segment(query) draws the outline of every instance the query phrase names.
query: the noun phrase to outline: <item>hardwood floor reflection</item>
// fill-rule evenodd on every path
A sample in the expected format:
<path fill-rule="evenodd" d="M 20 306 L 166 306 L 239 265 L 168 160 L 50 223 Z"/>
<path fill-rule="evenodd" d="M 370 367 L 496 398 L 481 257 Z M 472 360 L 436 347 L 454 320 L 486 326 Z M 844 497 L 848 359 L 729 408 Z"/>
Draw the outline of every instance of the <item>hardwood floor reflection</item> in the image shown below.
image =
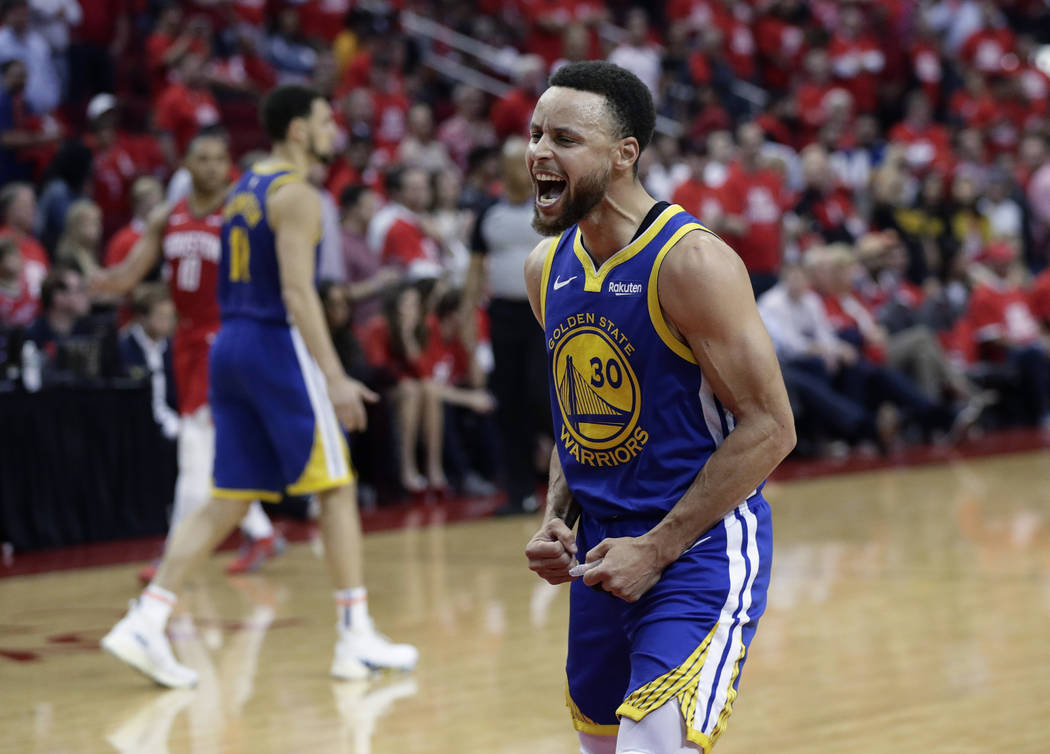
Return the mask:
<path fill-rule="evenodd" d="M 567 592 L 541 583 L 527 571 L 521 551 L 536 522 L 530 519 L 430 525 L 366 537 L 372 611 L 382 631 L 420 646 L 423 661 L 414 675 L 389 675 L 367 683 L 336 683 L 326 676 L 334 634 L 329 588 L 314 544 L 297 545 L 260 575 L 230 579 L 220 572 L 228 556 L 214 559 L 182 601 L 194 614 L 180 614 L 170 627 L 179 656 L 202 674 L 197 691 L 161 691 L 98 651 L 97 641 L 136 591 L 134 566 L 107 567 L 0 580 L 0 752 L 161 752 L 314 752 L 352 754 L 576 752 L 563 700 Z M 1050 454 L 1043 452 L 934 467 L 866 473 L 771 485 L 775 532 L 774 570 L 768 608 L 746 666 L 736 711 L 716 752 L 1043 752 L 1050 729 L 1050 493 L 1044 485 Z"/>

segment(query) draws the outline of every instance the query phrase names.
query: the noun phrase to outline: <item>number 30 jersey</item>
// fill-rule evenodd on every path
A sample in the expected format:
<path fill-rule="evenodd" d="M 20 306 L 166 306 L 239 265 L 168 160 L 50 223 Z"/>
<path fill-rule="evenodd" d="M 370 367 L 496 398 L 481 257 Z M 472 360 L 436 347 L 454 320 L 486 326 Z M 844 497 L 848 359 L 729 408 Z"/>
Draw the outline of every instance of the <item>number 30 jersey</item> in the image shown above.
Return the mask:
<path fill-rule="evenodd" d="M 266 159 L 245 172 L 234 186 L 225 204 L 221 235 L 222 249 L 218 293 L 221 319 L 244 318 L 287 325 L 289 318 L 283 300 L 274 232 L 267 215 L 267 198 L 275 189 L 292 182 L 303 182 L 303 178 L 290 164 Z M 320 227 L 318 227 L 318 243 L 320 239 Z"/>
<path fill-rule="evenodd" d="M 667 253 L 687 232 L 707 230 L 679 206 L 659 203 L 651 210 L 634 240 L 596 269 L 576 225 L 550 243 L 542 278 L 541 304 L 548 356 L 548 373 L 556 446 L 568 486 L 585 513 L 598 519 L 625 516 L 661 518 L 682 497 L 704 464 L 733 428 L 733 416 L 721 405 L 688 346 L 674 337 L 663 315 L 657 292 L 658 273 Z"/>

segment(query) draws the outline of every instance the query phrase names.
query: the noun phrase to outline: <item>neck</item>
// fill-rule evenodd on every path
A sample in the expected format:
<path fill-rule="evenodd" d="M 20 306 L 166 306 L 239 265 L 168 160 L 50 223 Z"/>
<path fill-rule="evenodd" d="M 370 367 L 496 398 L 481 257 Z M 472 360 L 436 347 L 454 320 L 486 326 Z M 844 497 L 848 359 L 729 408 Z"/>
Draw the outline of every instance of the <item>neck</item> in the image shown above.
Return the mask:
<path fill-rule="evenodd" d="M 225 199 L 226 191 L 225 186 L 222 190 L 209 193 L 205 193 L 194 191 L 187 198 L 187 203 L 192 213 L 199 216 L 207 215 L 219 206 Z"/>
<path fill-rule="evenodd" d="M 59 334 L 65 335 L 69 335 L 72 331 L 75 324 L 76 318 L 68 313 L 57 311 L 52 311 L 47 316 L 48 322 L 52 330 Z"/>
<path fill-rule="evenodd" d="M 310 166 L 310 159 L 305 151 L 292 143 L 274 144 L 272 151 L 272 158 L 290 163 L 295 167 L 296 171 L 305 175 L 308 171 Z"/>
<path fill-rule="evenodd" d="M 604 198 L 579 224 L 585 246 L 598 266 L 618 251 L 629 244 L 637 231 L 640 224 L 655 202 L 639 181 L 632 176 L 624 180 L 619 187 L 611 182 Z"/>

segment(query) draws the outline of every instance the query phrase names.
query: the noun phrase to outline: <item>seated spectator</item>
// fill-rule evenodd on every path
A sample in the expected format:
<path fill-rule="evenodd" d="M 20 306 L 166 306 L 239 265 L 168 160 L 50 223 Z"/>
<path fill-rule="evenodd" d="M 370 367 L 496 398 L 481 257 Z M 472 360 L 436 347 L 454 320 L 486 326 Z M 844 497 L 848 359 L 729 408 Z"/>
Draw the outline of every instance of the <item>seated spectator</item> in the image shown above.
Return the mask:
<path fill-rule="evenodd" d="M 33 188 L 28 184 L 15 182 L 7 184 L 0 189 L 0 237 L 13 239 L 17 245 L 22 255 L 23 271 L 30 293 L 35 296 L 39 296 L 42 283 L 50 268 L 50 260 L 44 248 L 32 234 L 36 211 L 36 198 Z"/>
<path fill-rule="evenodd" d="M 880 440 L 886 445 L 891 441 L 896 429 L 887 422 L 881 427 L 865 404 L 837 390 L 834 382 L 837 375 L 858 358 L 857 352 L 851 345 L 837 338 L 819 296 L 811 289 L 806 271 L 800 265 L 789 263 L 782 267 L 780 282 L 758 298 L 758 309 L 776 350 L 799 426 L 800 435 L 810 436 L 825 428 L 831 430 L 834 439 L 851 443 Z"/>
<path fill-rule="evenodd" d="M 916 171 L 925 171 L 932 168 L 942 171 L 947 169 L 951 161 L 950 137 L 947 130 L 944 126 L 933 122 L 930 102 L 920 90 L 910 94 L 907 100 L 905 119 L 890 129 L 888 136 L 889 142 L 901 144 L 905 149 L 905 161 L 909 168 Z"/>
<path fill-rule="evenodd" d="M 497 142 L 494 128 L 485 115 L 485 102 L 483 93 L 475 88 L 462 84 L 454 88 L 453 95 L 455 113 L 440 124 L 437 134 L 437 139 L 444 144 L 450 157 L 464 173 L 468 168 L 468 157 L 476 147 L 494 147 Z"/>
<path fill-rule="evenodd" d="M 371 250 L 366 240 L 366 231 L 377 211 L 378 197 L 374 191 L 366 186 L 350 185 L 343 190 L 340 204 L 341 214 L 342 246 L 346 276 L 347 294 L 353 307 L 354 319 L 358 322 L 366 322 L 379 312 L 381 302 L 388 290 L 402 281 L 404 273 L 397 267 L 383 264 L 382 255 Z"/>
<path fill-rule="evenodd" d="M 46 278 L 41 288 L 41 314 L 25 333 L 25 340 L 34 343 L 42 357 L 44 381 L 48 382 L 56 379 L 91 378 L 113 374 L 117 363 L 112 329 L 104 322 L 94 321 L 89 317 L 90 303 L 83 277 L 76 269 L 57 264 Z"/>
<path fill-rule="evenodd" d="M 433 117 L 431 109 L 427 104 L 417 103 L 409 109 L 407 119 L 407 133 L 399 146 L 396 159 L 399 163 L 422 169 L 432 173 L 450 168 L 452 163 L 445 145 L 434 137 Z"/>
<path fill-rule="evenodd" d="M 204 70 L 205 58 L 201 53 L 188 52 L 180 60 L 177 69 L 177 75 L 160 94 L 156 102 L 155 113 L 156 126 L 171 142 L 173 155 L 178 159 L 185 151 L 187 145 L 200 130 L 217 125 L 221 119 L 217 101 L 208 87 Z"/>
<path fill-rule="evenodd" d="M 56 261 L 79 271 L 82 276 L 88 276 L 100 266 L 102 231 L 102 217 L 98 206 L 88 199 L 79 199 L 71 205 L 66 216 L 65 229 L 56 246 Z"/>
<path fill-rule="evenodd" d="M 267 59 L 276 72 L 278 83 L 309 83 L 318 62 L 318 54 L 301 31 L 299 11 L 293 6 L 285 6 L 278 12 L 276 27 L 267 42 Z"/>
<path fill-rule="evenodd" d="M 0 238 L 0 329 L 9 329 L 26 327 L 36 319 L 40 306 L 39 297 L 32 293 L 24 276 L 22 256 L 16 243 L 11 238 Z"/>
<path fill-rule="evenodd" d="M 986 222 L 989 234 L 991 238 L 1019 242 L 1023 235 L 1024 209 L 1013 197 L 1015 186 L 1006 172 L 997 170 L 990 175 L 985 190 L 977 203 L 977 209 Z"/>
<path fill-rule="evenodd" d="M 211 29 L 206 17 L 197 15 L 185 22 L 182 9 L 178 3 L 170 2 L 160 7 L 155 25 L 145 44 L 151 91 L 156 95 L 163 91 L 172 80 L 172 72 L 178 70 L 183 58 L 190 53 L 195 53 L 206 57 L 210 51 L 210 37 Z"/>
<path fill-rule="evenodd" d="M 398 449 L 400 482 L 403 490 L 413 495 L 424 493 L 428 487 L 443 488 L 445 481 L 442 465 L 443 445 L 441 407 L 429 382 L 425 352 L 430 337 L 423 309 L 423 298 L 417 285 L 405 284 L 388 293 L 384 301 L 382 313 L 364 325 L 362 338 L 369 361 L 379 374 L 377 378 L 393 384 L 393 397 L 396 408 L 399 443 Z M 428 476 L 424 477 L 419 470 L 417 452 L 421 428 Z"/>
<path fill-rule="evenodd" d="M 177 436 L 179 419 L 176 397 L 171 346 L 171 338 L 174 333 L 176 321 L 176 311 L 165 286 L 161 284 L 141 284 L 131 294 L 134 320 L 119 337 L 118 346 L 122 372 L 126 375 L 138 379 L 150 378 L 154 419 L 166 438 L 173 439 Z"/>
<path fill-rule="evenodd" d="M 460 198 L 462 183 L 459 175 L 455 168 L 449 167 L 432 175 L 432 192 L 434 199 L 431 209 L 427 216 L 435 239 L 440 243 L 443 253 L 442 265 L 448 282 L 455 286 L 463 286 L 470 261 L 470 251 L 467 245 L 475 219 L 475 212 L 460 205 Z"/>
<path fill-rule="evenodd" d="M 952 190 L 948 213 L 948 218 L 952 243 L 951 250 L 952 257 L 958 254 L 968 263 L 974 261 L 991 239 L 991 228 L 989 220 L 978 209 L 978 191 L 974 180 L 963 174 L 957 174 L 952 181 Z"/>
<path fill-rule="evenodd" d="M 490 110 L 490 119 L 500 142 L 513 135 L 524 136 L 528 133 L 529 121 L 540 94 L 545 87 L 547 65 L 542 58 L 536 55 L 525 55 L 518 60 L 513 75 L 515 87 L 499 99 Z"/>
<path fill-rule="evenodd" d="M 105 248 L 103 267 L 113 267 L 120 264 L 128 255 L 136 242 L 141 238 L 149 213 L 164 200 L 163 187 L 159 181 L 151 176 L 142 176 L 135 181 L 131 188 L 131 197 L 133 209 L 133 216 L 130 222 L 111 237 Z"/>
<path fill-rule="evenodd" d="M 63 89 L 59 73 L 50 47 L 42 35 L 30 25 L 30 8 L 28 0 L 5 0 L 2 8 L 3 24 L 0 28 L 0 61 L 21 60 L 25 66 L 27 73 L 25 92 L 26 103 L 35 115 L 42 116 L 49 114 L 60 105 Z"/>
<path fill-rule="evenodd" d="M 53 119 L 36 117 L 25 101 L 25 89 L 27 77 L 25 65 L 20 59 L 0 60 L 0 75 L 2 82 L 0 89 L 0 186 L 15 181 L 29 180 L 33 178 L 38 165 L 54 144 L 62 138 L 62 131 Z"/>
<path fill-rule="evenodd" d="M 425 387 L 443 406 L 440 419 L 443 425 L 445 455 L 454 481 L 460 487 L 469 487 L 475 494 L 484 486 L 477 471 L 484 471 L 486 476 L 493 476 L 496 464 L 493 449 L 497 446 L 496 429 L 491 416 L 496 407 L 495 399 L 484 387 L 485 375 L 466 344 L 464 319 L 476 313 L 464 309 L 462 291 L 449 290 L 439 298 L 429 325 L 429 339 L 424 357 L 430 377 Z M 448 486 L 443 469 L 432 468 L 427 471 L 431 487 L 442 490 Z M 491 493 L 495 489 L 489 485 L 486 490 Z"/>
<path fill-rule="evenodd" d="M 830 166 L 826 149 L 816 144 L 811 144 L 802 151 L 802 162 L 805 187 L 794 209 L 794 213 L 801 223 L 800 229 L 803 235 L 810 235 L 826 243 L 841 242 L 851 243 L 866 230 L 866 224 L 856 212 L 849 191 L 840 185 Z"/>
<path fill-rule="evenodd" d="M 655 101 L 659 101 L 659 88 L 661 72 L 661 48 L 650 39 L 649 18 L 647 10 L 641 7 L 634 7 L 628 12 L 626 24 L 627 38 L 608 55 L 609 61 L 634 73 L 649 89 Z"/>
<path fill-rule="evenodd" d="M 92 151 L 78 140 L 68 140 L 60 148 L 43 176 L 43 187 L 37 203 L 37 214 L 35 224 L 35 235 L 48 250 L 55 251 L 57 242 L 64 230 L 68 213 L 73 203 L 84 198 L 88 195 L 93 163 Z"/>
<path fill-rule="evenodd" d="M 1046 342 L 1041 336 L 1040 326 L 1029 305 L 1028 299 L 1018 282 L 1017 250 L 1008 242 L 994 242 L 988 246 L 983 256 L 983 261 L 990 274 L 975 287 L 970 301 L 969 318 L 980 359 L 988 362 L 1012 365 L 1019 373 L 1019 390 L 1031 414 L 1030 419 L 1045 426 L 1050 425 L 1050 359 Z"/>
<path fill-rule="evenodd" d="M 431 179 L 427 172 L 411 167 L 392 170 L 387 176 L 386 185 L 391 201 L 376 213 L 369 225 L 367 235 L 369 247 L 381 257 L 383 264 L 400 267 L 411 279 L 436 278 L 442 275 L 441 248 L 434 238 L 424 215 L 432 203 Z"/>

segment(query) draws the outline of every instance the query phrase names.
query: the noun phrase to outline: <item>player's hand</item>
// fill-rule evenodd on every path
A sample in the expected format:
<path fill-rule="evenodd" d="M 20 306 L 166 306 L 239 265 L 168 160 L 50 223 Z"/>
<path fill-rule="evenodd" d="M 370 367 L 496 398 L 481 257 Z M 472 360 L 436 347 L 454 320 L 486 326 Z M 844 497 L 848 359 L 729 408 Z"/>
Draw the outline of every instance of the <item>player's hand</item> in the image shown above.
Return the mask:
<path fill-rule="evenodd" d="M 583 576 L 584 583 L 589 586 L 600 586 L 602 590 L 628 602 L 636 602 L 661 579 L 663 569 L 656 546 L 640 537 L 624 537 L 603 540 L 587 553 L 586 563 L 602 559 L 602 563 L 587 571 Z"/>
<path fill-rule="evenodd" d="M 379 400 L 379 396 L 357 380 L 343 376 L 327 382 L 328 394 L 339 420 L 347 430 L 352 432 L 365 430 L 367 426 L 367 415 L 364 403 L 375 403 Z"/>
<path fill-rule="evenodd" d="M 561 518 L 553 518 L 545 523 L 526 545 L 525 554 L 529 561 L 529 568 L 551 584 L 560 584 L 573 580 L 569 575 L 569 569 L 574 565 L 577 548 L 574 534 Z"/>

